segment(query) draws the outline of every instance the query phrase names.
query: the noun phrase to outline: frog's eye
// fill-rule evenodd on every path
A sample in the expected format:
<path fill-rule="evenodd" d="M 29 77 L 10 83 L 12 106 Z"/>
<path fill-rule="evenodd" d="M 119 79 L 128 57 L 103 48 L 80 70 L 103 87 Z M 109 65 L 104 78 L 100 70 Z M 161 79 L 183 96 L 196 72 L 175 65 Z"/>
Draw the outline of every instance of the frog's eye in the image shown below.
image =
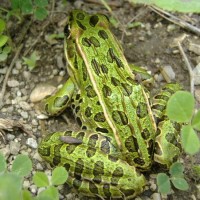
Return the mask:
<path fill-rule="evenodd" d="M 64 35 L 67 37 L 69 37 L 70 33 L 70 28 L 69 24 L 67 24 L 64 29 Z"/>

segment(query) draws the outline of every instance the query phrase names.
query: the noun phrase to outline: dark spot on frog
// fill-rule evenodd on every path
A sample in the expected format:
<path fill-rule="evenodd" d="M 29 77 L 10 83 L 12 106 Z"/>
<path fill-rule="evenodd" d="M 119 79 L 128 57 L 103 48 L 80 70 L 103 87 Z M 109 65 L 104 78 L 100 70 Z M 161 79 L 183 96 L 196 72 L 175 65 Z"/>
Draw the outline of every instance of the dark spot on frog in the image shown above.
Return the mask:
<path fill-rule="evenodd" d="M 99 20 L 99 17 L 96 15 L 94 15 L 90 17 L 89 24 L 93 27 L 95 27 Z"/>
<path fill-rule="evenodd" d="M 108 35 L 107 34 L 104 30 L 100 30 L 98 33 L 99 37 L 105 40 L 108 39 Z"/>

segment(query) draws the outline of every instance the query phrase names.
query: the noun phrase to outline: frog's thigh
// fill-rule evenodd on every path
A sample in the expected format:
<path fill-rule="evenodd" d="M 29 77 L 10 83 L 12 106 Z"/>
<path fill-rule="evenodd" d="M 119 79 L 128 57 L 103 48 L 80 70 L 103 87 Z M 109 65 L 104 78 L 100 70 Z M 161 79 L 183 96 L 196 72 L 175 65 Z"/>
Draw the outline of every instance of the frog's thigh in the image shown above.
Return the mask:
<path fill-rule="evenodd" d="M 166 115 L 166 106 L 169 99 L 176 91 L 181 90 L 181 89 L 180 85 L 171 83 L 166 85 L 165 86 L 158 94 L 154 96 L 153 102 L 152 109 L 153 112 L 157 122 L 158 122 L 157 127 L 157 136 L 155 140 L 155 150 L 154 159 L 155 161 L 168 167 L 174 162 L 175 162 L 180 154 L 180 131 L 181 125 L 170 120 L 168 118 Z"/>
<path fill-rule="evenodd" d="M 53 95 L 45 99 L 41 102 L 41 107 L 42 111 L 49 115 L 57 115 L 59 114 L 69 106 L 69 103 L 73 94 L 75 88 L 74 84 L 71 79 L 70 77 L 63 86 Z"/>
<path fill-rule="evenodd" d="M 111 144 L 107 137 L 102 136 L 95 132 L 83 131 L 67 131 L 63 132 L 56 132 L 49 135 L 43 139 L 39 146 L 38 151 L 41 157 L 55 166 L 64 166 L 69 172 L 67 183 L 75 188 L 86 196 L 98 196 L 104 198 L 108 198 L 112 197 L 121 199 L 125 196 L 129 198 L 133 197 L 142 192 L 145 182 L 145 177 L 137 172 L 134 166 L 129 165 L 118 157 L 110 152 Z"/>

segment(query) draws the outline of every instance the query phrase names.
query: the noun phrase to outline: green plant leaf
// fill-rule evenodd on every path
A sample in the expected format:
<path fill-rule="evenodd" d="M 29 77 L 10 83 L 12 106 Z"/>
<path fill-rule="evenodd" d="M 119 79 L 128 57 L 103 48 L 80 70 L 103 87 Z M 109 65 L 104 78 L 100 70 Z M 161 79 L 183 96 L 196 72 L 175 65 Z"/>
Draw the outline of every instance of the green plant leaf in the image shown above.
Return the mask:
<path fill-rule="evenodd" d="M 23 200 L 32 200 L 32 196 L 30 192 L 27 190 L 23 190 L 22 192 Z"/>
<path fill-rule="evenodd" d="M 5 61 L 7 59 L 8 55 L 7 53 L 0 53 L 0 61 Z"/>
<path fill-rule="evenodd" d="M 171 180 L 173 184 L 176 188 L 180 190 L 185 190 L 183 191 L 188 190 L 189 186 L 187 182 L 184 178 L 177 177 L 173 177 Z"/>
<path fill-rule="evenodd" d="M 184 149 L 186 153 L 193 155 L 199 152 L 200 148 L 200 143 L 199 139 L 197 135 L 192 127 L 193 126 L 187 125 L 186 125 L 182 127 L 181 134 L 181 142 Z"/>
<path fill-rule="evenodd" d="M 33 181 L 36 186 L 39 187 L 45 187 L 49 186 L 49 181 L 47 175 L 43 172 L 36 172 L 33 177 Z"/>
<path fill-rule="evenodd" d="M 8 36 L 4 35 L 0 35 L 0 47 L 4 46 L 8 40 Z"/>
<path fill-rule="evenodd" d="M 48 11 L 44 8 L 39 7 L 39 8 L 36 9 L 34 13 L 36 19 L 39 20 L 44 20 L 48 15 Z"/>
<path fill-rule="evenodd" d="M 129 0 L 130 2 L 135 4 L 136 3 L 141 3 L 147 5 L 155 5 L 163 9 L 171 11 L 188 12 L 195 12 L 199 13 L 200 11 L 200 5 L 199 0 L 166 0 Z"/>
<path fill-rule="evenodd" d="M 34 2 L 36 6 L 41 7 L 46 7 L 48 4 L 48 0 L 35 0 Z"/>
<path fill-rule="evenodd" d="M 20 8 L 21 1 L 24 1 L 22 0 L 11 0 L 11 6 L 13 10 L 17 9 L 21 9 Z"/>
<path fill-rule="evenodd" d="M 32 168 L 32 163 L 30 159 L 27 155 L 25 155 L 19 154 L 21 155 L 17 155 L 16 158 L 13 163 L 11 171 L 19 175 L 20 176 L 26 176 L 31 172 Z"/>
<path fill-rule="evenodd" d="M 5 29 L 6 25 L 3 19 L 0 18 L 0 35 Z"/>
<path fill-rule="evenodd" d="M 39 196 L 39 200 L 41 197 L 46 197 L 44 198 L 48 197 L 48 199 L 57 200 L 59 200 L 59 196 L 58 189 L 53 186 L 49 186 L 46 190 L 41 191 L 38 196 Z"/>
<path fill-rule="evenodd" d="M 7 54 L 10 53 L 11 49 L 11 47 L 9 46 L 5 46 L 3 49 L 3 53 Z"/>
<path fill-rule="evenodd" d="M 200 131 L 200 109 L 194 116 L 192 120 L 192 125 L 196 130 Z"/>
<path fill-rule="evenodd" d="M 172 176 L 178 177 L 182 177 L 185 175 L 183 173 L 184 169 L 183 165 L 181 163 L 175 162 L 177 163 L 173 163 L 170 168 L 170 171 L 169 171 Z"/>
<path fill-rule="evenodd" d="M 157 175 L 157 179 L 158 191 L 163 194 L 167 194 L 170 193 L 171 187 L 169 177 L 164 173 L 160 173 Z"/>
<path fill-rule="evenodd" d="M 52 185 L 60 185 L 65 183 L 68 177 L 68 174 L 65 168 L 63 167 L 57 167 L 53 170 L 52 175 L 51 181 Z"/>
<path fill-rule="evenodd" d="M 38 56 L 36 51 L 34 51 L 29 58 L 23 57 L 24 63 L 28 65 L 29 70 L 33 70 L 34 69 L 36 65 L 36 61 L 39 60 L 40 57 Z"/>
<path fill-rule="evenodd" d="M 16 200 L 20 200 L 21 198 L 21 192 L 22 186 L 22 182 L 21 178 L 16 174 L 6 173 L 0 176 L 0 199 L 3 200 L 12 200 L 10 199 Z"/>
<path fill-rule="evenodd" d="M 0 153 L 0 174 L 2 174 L 6 171 L 7 165 L 6 161 L 4 156 Z"/>
<path fill-rule="evenodd" d="M 194 105 L 194 98 L 191 93 L 184 91 L 179 91 L 177 92 L 171 96 L 167 104 L 167 108 L 166 110 L 168 117 L 172 120 L 179 122 L 189 122 L 191 119 L 193 113 Z"/>
<path fill-rule="evenodd" d="M 21 6 L 22 13 L 25 14 L 31 14 L 33 12 L 33 8 L 32 1 L 30 0 L 24 0 L 22 1 L 20 6 Z"/>

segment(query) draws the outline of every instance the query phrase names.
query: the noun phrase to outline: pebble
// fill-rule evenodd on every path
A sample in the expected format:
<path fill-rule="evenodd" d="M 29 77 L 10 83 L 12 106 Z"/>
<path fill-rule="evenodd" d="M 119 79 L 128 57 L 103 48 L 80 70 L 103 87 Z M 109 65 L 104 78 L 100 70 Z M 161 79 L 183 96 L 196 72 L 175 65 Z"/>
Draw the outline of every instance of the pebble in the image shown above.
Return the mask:
<path fill-rule="evenodd" d="M 6 74 L 7 70 L 7 67 L 3 67 L 5 68 L 0 68 L 0 74 Z"/>
<path fill-rule="evenodd" d="M 28 188 L 30 187 L 30 181 L 26 180 L 24 181 L 23 182 L 23 188 L 27 189 Z"/>
<path fill-rule="evenodd" d="M 13 80 L 8 80 L 7 85 L 10 87 L 15 87 L 19 86 L 19 82 L 17 80 L 11 79 Z"/>
<path fill-rule="evenodd" d="M 10 153 L 14 155 L 17 155 L 19 153 L 20 147 L 20 143 L 18 142 L 11 141 L 10 144 Z"/>
<path fill-rule="evenodd" d="M 195 98 L 200 104 L 200 89 L 195 89 Z"/>
<path fill-rule="evenodd" d="M 33 138 L 28 138 L 26 142 L 27 145 L 34 149 L 37 149 L 38 145 L 36 140 Z"/>
<path fill-rule="evenodd" d="M 21 60 L 17 60 L 15 65 L 17 70 L 23 69 L 22 68 Z"/>
<path fill-rule="evenodd" d="M 22 96 L 21 90 L 20 92 L 18 89 L 17 94 L 17 96 L 20 97 Z"/>
<path fill-rule="evenodd" d="M 153 193 L 152 196 L 153 200 L 161 200 L 161 195 L 158 193 Z"/>
<path fill-rule="evenodd" d="M 64 75 L 65 77 L 66 72 L 63 70 L 62 69 L 59 73 L 59 75 L 63 77 Z"/>
<path fill-rule="evenodd" d="M 31 73 L 28 71 L 23 71 L 23 75 L 26 80 L 30 80 L 31 76 Z"/>
<path fill-rule="evenodd" d="M 13 76 L 14 75 L 18 75 L 19 74 L 19 70 L 18 70 L 14 68 L 12 71 Z"/>
<path fill-rule="evenodd" d="M 189 50 L 194 53 L 198 55 L 200 55 L 200 45 L 198 44 L 190 43 L 188 47 Z"/>
<path fill-rule="evenodd" d="M 175 30 L 177 26 L 173 24 L 169 24 L 167 27 L 167 32 L 171 32 Z"/>
<path fill-rule="evenodd" d="M 20 111 L 22 112 L 19 112 L 22 117 L 22 118 L 27 119 L 28 119 L 28 115 L 29 117 L 28 112 L 24 111 Z"/>
<path fill-rule="evenodd" d="M 6 145 L 4 148 L 0 149 L 0 151 L 5 158 L 7 159 L 8 157 L 11 153 L 9 145 Z"/>
<path fill-rule="evenodd" d="M 44 160 L 40 157 L 40 156 L 38 152 L 35 152 L 34 156 L 33 154 L 33 158 L 41 162 Z"/>
<path fill-rule="evenodd" d="M 15 135 L 7 133 L 6 136 L 7 140 L 11 141 L 14 140 L 15 136 Z"/>
<path fill-rule="evenodd" d="M 65 67 L 64 63 L 63 62 L 63 57 L 61 56 L 57 56 L 57 65 L 59 69 L 64 69 Z"/>
<path fill-rule="evenodd" d="M 200 85 L 200 63 L 193 69 L 194 79 L 194 84 L 196 85 Z"/>
<path fill-rule="evenodd" d="M 39 102 L 40 101 L 46 97 L 47 96 L 52 94 L 56 89 L 56 87 L 48 84 L 43 83 L 38 85 L 33 89 L 33 90 L 30 95 L 30 101 L 33 103 Z"/>
<path fill-rule="evenodd" d="M 28 103 L 24 101 L 21 101 L 20 100 L 19 105 L 23 110 L 28 111 L 33 109 L 31 107 L 29 103 L 28 105 Z"/>
<path fill-rule="evenodd" d="M 36 166 L 36 169 L 40 171 L 43 171 L 44 169 L 40 163 L 39 162 Z"/>
<path fill-rule="evenodd" d="M 35 185 L 31 185 L 30 188 L 31 193 L 36 194 L 37 190 L 37 186 Z M 39 187 L 38 191 L 40 189 Z"/>
<path fill-rule="evenodd" d="M 34 126 L 38 126 L 38 121 L 36 119 L 32 119 L 32 125 Z"/>

